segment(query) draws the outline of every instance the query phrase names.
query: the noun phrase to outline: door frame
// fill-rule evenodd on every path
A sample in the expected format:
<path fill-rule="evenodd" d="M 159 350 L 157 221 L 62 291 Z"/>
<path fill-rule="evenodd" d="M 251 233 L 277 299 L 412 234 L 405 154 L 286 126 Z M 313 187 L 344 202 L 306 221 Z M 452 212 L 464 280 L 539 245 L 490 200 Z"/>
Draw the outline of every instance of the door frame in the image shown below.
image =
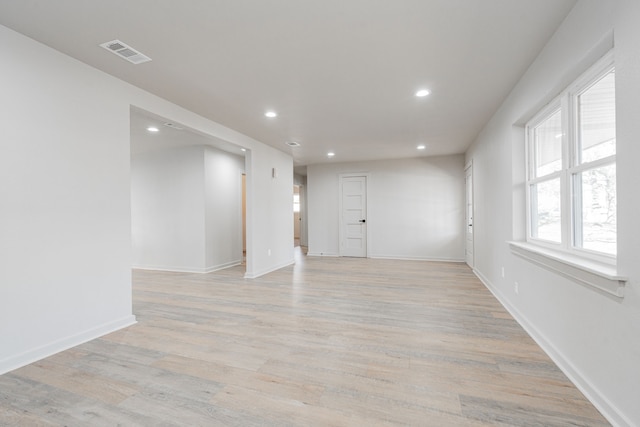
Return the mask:
<path fill-rule="evenodd" d="M 297 184 L 299 187 L 300 193 L 300 245 L 308 248 L 308 229 L 307 206 L 307 190 L 306 177 L 302 184 Z"/>
<path fill-rule="evenodd" d="M 343 257 L 343 242 L 344 234 L 343 230 L 344 228 L 342 198 L 342 186 L 344 178 L 361 177 L 365 177 L 365 206 L 366 216 L 365 237 L 366 241 L 365 254 L 364 258 L 369 258 L 370 251 L 369 220 L 369 195 L 370 173 L 363 172 L 359 173 L 345 173 L 339 174 L 338 190 L 339 208 L 338 214 L 339 218 L 338 229 L 339 227 L 339 256 Z"/>
<path fill-rule="evenodd" d="M 302 210 L 301 189 L 302 185 L 294 182 L 293 187 L 293 195 L 298 194 L 298 208 L 299 208 L 298 212 L 293 211 L 293 220 L 294 226 L 293 228 L 294 242 L 296 238 L 296 226 L 298 230 L 298 234 L 297 238 L 299 241 L 300 246 L 302 246 Z M 296 213 L 297 215 L 297 222 L 296 219 Z"/>
<path fill-rule="evenodd" d="M 465 235 L 465 261 L 470 268 L 474 269 L 475 259 L 475 204 L 473 166 L 473 159 L 470 162 L 466 164 L 464 169 L 465 177 L 464 181 L 465 185 L 465 198 L 464 202 L 465 210 L 464 237 Z M 469 240 L 471 247 L 471 258 L 468 257 L 468 250 Z M 468 183 L 468 178 L 470 178 L 471 184 L 469 187 Z M 468 230 L 468 227 L 471 227 L 471 234 Z M 471 207 L 469 208 L 469 197 Z M 472 239 L 468 239 L 470 234 L 471 238 Z"/>

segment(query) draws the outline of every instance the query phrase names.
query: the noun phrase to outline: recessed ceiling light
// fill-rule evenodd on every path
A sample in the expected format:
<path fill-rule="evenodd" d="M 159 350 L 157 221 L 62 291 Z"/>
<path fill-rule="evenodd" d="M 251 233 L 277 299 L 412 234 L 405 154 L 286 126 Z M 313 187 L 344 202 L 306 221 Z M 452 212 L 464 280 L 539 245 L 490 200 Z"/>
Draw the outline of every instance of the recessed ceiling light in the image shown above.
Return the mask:
<path fill-rule="evenodd" d="M 167 122 L 163 123 L 164 126 L 177 130 L 183 130 L 183 128 L 176 124 L 171 122 Z"/>
<path fill-rule="evenodd" d="M 152 132 L 157 132 L 160 130 L 157 127 L 151 126 L 147 128 L 147 131 Z"/>
<path fill-rule="evenodd" d="M 426 89 L 420 89 L 422 90 L 418 90 L 415 94 L 416 97 L 424 97 L 430 94 L 430 91 Z"/>
<path fill-rule="evenodd" d="M 277 117 L 277 113 L 273 111 L 267 111 L 265 114 L 265 116 L 269 118 L 273 118 Z"/>
<path fill-rule="evenodd" d="M 426 146 L 421 144 L 422 145 L 418 145 L 417 148 L 418 150 L 422 150 L 426 149 Z"/>
<path fill-rule="evenodd" d="M 289 142 L 285 142 L 285 144 L 291 147 L 300 147 L 300 144 L 298 142 L 292 141 L 287 141 Z"/>
<path fill-rule="evenodd" d="M 246 152 L 246 149 L 245 148 L 241 148 L 242 153 L 243 152 Z"/>
<path fill-rule="evenodd" d="M 336 155 L 335 154 L 334 152 L 328 152 L 327 155 L 328 157 L 332 157 Z"/>

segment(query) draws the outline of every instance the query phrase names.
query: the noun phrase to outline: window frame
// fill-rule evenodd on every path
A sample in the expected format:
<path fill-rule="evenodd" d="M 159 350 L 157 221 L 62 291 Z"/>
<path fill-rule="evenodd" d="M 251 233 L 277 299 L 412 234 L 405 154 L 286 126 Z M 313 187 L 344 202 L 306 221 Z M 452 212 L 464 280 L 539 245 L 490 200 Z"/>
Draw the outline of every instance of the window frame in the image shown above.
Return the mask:
<path fill-rule="evenodd" d="M 610 51 L 594 64 L 584 73 L 537 113 L 525 126 L 525 160 L 526 228 L 526 241 L 533 245 L 610 265 L 616 265 L 617 254 L 610 254 L 576 246 L 577 239 L 582 231 L 582 211 L 579 207 L 581 202 L 582 193 L 578 183 L 581 173 L 610 165 L 616 165 L 616 154 L 592 161 L 581 163 L 580 158 L 581 153 L 578 140 L 579 130 L 578 103 L 579 97 L 613 70 L 615 74 L 614 51 Z M 558 243 L 533 236 L 535 214 L 532 209 L 534 208 L 532 190 L 538 184 L 551 181 L 560 179 L 561 241 Z M 536 140 L 535 135 L 536 129 L 559 111 L 561 116 L 561 169 L 543 176 L 534 176 L 537 172 Z"/>

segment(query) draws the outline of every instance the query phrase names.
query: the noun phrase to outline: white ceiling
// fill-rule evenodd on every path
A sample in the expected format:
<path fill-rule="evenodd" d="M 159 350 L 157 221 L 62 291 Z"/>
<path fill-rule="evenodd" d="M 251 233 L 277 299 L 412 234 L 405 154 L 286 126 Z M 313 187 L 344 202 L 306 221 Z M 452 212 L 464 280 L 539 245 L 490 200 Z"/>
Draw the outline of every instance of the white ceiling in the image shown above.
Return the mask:
<path fill-rule="evenodd" d="M 93 66 L 213 120 L 293 155 L 296 166 L 324 162 L 368 160 L 463 153 L 574 5 L 576 0 L 182 0 L 121 0 L 99 1 L 75 0 L 0 0 L 0 23 Z M 133 65 L 97 46 L 117 38 L 152 58 L 151 62 Z M 420 88 L 427 88 L 433 93 L 424 99 L 413 95 Z M 279 113 L 276 119 L 267 119 L 263 113 L 271 108 Z M 291 149 L 284 143 L 297 140 L 302 147 Z M 325 154 L 332 149 L 337 155 L 329 161 Z M 426 150 L 416 151 L 417 144 L 426 144 Z"/>

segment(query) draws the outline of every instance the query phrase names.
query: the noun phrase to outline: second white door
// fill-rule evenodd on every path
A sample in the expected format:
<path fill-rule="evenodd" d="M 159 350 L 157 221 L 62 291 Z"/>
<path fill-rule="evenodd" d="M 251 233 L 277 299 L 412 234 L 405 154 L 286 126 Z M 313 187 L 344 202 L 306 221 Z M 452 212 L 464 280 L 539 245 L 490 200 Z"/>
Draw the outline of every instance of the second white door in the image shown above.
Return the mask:
<path fill-rule="evenodd" d="M 367 176 L 358 176 L 346 175 L 340 177 L 340 192 L 341 196 L 340 211 L 340 255 L 351 257 L 367 257 L 367 225 L 366 194 Z"/>

